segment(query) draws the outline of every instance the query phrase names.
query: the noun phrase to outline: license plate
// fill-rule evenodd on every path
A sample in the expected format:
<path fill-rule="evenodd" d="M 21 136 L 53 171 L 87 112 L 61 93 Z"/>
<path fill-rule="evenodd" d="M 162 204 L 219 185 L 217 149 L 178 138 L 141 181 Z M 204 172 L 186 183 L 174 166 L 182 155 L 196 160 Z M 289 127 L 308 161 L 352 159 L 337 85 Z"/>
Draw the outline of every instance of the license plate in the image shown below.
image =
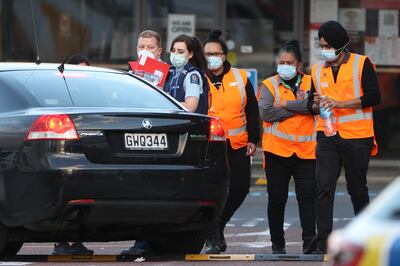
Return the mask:
<path fill-rule="evenodd" d="M 124 140 L 125 148 L 131 150 L 163 150 L 168 149 L 168 145 L 167 138 L 166 134 L 162 133 L 163 134 L 152 134 L 130 133 L 125 133 L 124 138 Z"/>

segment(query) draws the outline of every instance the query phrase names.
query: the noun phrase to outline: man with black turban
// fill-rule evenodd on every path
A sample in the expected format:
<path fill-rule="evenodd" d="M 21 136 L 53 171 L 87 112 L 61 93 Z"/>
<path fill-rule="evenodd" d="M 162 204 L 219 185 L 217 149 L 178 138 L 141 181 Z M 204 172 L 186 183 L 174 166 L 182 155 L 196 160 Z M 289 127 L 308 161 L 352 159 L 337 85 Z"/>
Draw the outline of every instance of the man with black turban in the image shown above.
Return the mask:
<path fill-rule="evenodd" d="M 333 220 L 333 207 L 336 185 L 342 166 L 344 167 L 348 193 L 350 194 L 355 215 L 359 213 L 369 202 L 367 182 L 366 178 L 370 156 L 377 154 L 377 148 L 373 126 L 372 107 L 380 103 L 380 93 L 376 74 L 373 66 L 368 57 L 352 53 L 347 50 L 350 40 L 346 30 L 337 21 L 328 21 L 321 25 L 318 32 L 319 42 L 322 49 L 321 54 L 325 62 L 315 64 L 312 69 L 313 86 L 308 103 L 309 109 L 315 114 L 320 114 L 320 108 L 333 111 L 333 130 L 330 134 L 324 135 L 324 129 L 327 125 L 322 117 L 318 115 L 317 128 L 316 167 L 316 213 L 317 235 L 307 252 L 321 254 L 326 253 L 326 240 L 332 230 Z"/>

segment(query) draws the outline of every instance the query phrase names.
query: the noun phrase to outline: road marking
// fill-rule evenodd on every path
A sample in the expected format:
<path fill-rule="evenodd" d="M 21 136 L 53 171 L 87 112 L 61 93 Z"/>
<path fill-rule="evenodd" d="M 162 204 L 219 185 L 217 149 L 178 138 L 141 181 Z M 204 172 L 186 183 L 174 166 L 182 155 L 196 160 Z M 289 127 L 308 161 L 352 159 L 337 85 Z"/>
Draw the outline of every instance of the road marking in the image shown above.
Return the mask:
<path fill-rule="evenodd" d="M 347 218 L 343 217 L 345 218 L 333 218 L 333 222 L 339 222 L 346 221 L 344 222 L 352 221 L 354 218 L 355 217 L 351 218 Z"/>
<path fill-rule="evenodd" d="M 263 218 L 256 218 L 252 219 L 243 224 L 242 223 L 242 227 L 254 227 L 261 222 L 263 222 L 267 219 Z"/>
<path fill-rule="evenodd" d="M 23 262 L 0 262 L 0 266 L 18 266 L 29 265 L 33 263 Z"/>

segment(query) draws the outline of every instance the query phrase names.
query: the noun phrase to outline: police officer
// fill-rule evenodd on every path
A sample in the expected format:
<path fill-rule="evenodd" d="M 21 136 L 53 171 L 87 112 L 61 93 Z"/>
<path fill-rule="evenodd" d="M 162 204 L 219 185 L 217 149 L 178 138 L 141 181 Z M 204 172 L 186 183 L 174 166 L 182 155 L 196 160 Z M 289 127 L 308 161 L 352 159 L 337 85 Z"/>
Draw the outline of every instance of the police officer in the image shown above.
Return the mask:
<path fill-rule="evenodd" d="M 315 216 L 314 212 L 315 194 L 315 124 L 314 117 L 307 107 L 307 95 L 312 85 L 311 76 L 303 74 L 300 70 L 302 59 L 298 41 L 294 40 L 282 44 L 276 57 L 278 74 L 264 80 L 259 100 L 259 107 L 263 123 L 263 133 L 262 146 L 264 154 L 267 181 L 268 203 L 268 217 L 272 246 L 272 253 L 277 254 L 286 254 L 283 225 L 285 208 L 288 196 L 289 179 L 294 178 L 296 195 L 299 207 L 300 220 L 303 231 L 302 235 L 303 243 L 303 252 L 305 252 L 315 236 Z"/>
<path fill-rule="evenodd" d="M 366 178 L 370 156 L 377 153 L 373 126 L 372 107 L 380 102 L 380 95 L 378 83 L 374 68 L 368 57 L 349 52 L 347 48 L 350 41 L 346 30 L 337 21 L 328 21 L 320 26 L 318 33 L 319 41 L 322 51 L 322 56 L 325 61 L 314 65 L 312 69 L 312 77 L 315 88 L 310 95 L 308 105 L 310 110 L 317 114 L 320 106 L 333 110 L 335 125 L 337 132 L 334 136 L 325 136 L 323 132 L 324 125 L 322 119 L 318 116 L 317 129 L 316 170 L 316 214 L 317 230 L 316 245 L 309 250 L 319 254 L 326 253 L 326 239 L 332 230 L 333 216 L 333 207 L 336 185 L 342 166 L 344 167 L 348 193 L 350 194 L 355 215 L 359 213 L 369 202 L 367 182 Z"/>
<path fill-rule="evenodd" d="M 256 99 L 252 85 L 247 76 L 246 71 L 235 68 L 226 60 L 228 50 L 224 41 L 219 38 L 222 32 L 218 30 L 214 30 L 209 34 L 209 38 L 204 43 L 204 50 L 210 71 L 209 77 L 210 95 L 211 102 L 208 114 L 220 118 L 227 137 L 227 144 L 228 160 L 230 171 L 230 175 L 229 194 L 224 207 L 217 220 L 209 227 L 205 252 L 209 254 L 213 254 L 224 252 L 227 247 L 223 232 L 226 224 L 240 206 L 248 193 L 250 184 L 250 156 L 254 155 L 256 148 L 256 144 L 259 140 L 259 116 Z"/>
<path fill-rule="evenodd" d="M 206 61 L 201 44 L 197 38 L 184 35 L 180 35 L 174 39 L 171 45 L 171 49 L 170 60 L 172 65 L 169 71 L 165 85 L 163 89 L 172 96 L 191 112 L 207 114 L 208 104 L 208 84 L 204 73 L 207 71 L 206 66 Z M 147 49 L 159 58 L 161 50 L 157 49 L 151 49 L 156 43 L 159 36 L 152 32 L 148 32 L 139 37 L 138 51 L 138 55 L 142 54 L 148 56 L 148 52 L 142 53 L 143 49 Z M 121 252 L 121 255 L 133 255 L 138 256 L 152 254 L 153 252 L 151 242 L 144 240 L 136 240 L 135 244 L 128 249 Z M 150 38 L 155 39 L 150 43 L 148 39 L 145 43 L 142 38 Z M 145 44 L 147 42 L 147 48 Z"/>
<path fill-rule="evenodd" d="M 208 108 L 208 83 L 205 75 L 208 72 L 207 65 L 202 46 L 199 40 L 195 37 L 191 37 L 187 35 L 180 35 L 172 41 L 170 52 L 170 57 L 171 67 L 163 90 L 165 90 L 191 112 L 207 114 Z"/>

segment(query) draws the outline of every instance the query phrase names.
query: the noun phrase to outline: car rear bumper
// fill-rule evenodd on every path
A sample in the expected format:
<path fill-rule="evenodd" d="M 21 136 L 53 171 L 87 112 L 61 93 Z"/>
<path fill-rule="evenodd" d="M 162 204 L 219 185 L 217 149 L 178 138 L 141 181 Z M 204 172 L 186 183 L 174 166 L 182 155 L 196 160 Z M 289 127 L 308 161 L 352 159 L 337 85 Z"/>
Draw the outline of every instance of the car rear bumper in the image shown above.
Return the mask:
<path fill-rule="evenodd" d="M 97 226 L 117 224 L 134 225 L 159 224 L 157 225 L 186 224 L 190 227 L 192 222 L 199 226 L 204 225 L 216 216 L 222 205 L 227 193 L 228 171 L 226 162 L 223 158 L 200 166 L 176 165 L 115 165 L 93 164 L 87 161 L 84 157 L 75 156 L 53 155 L 48 158 L 48 169 L 30 172 L 15 170 L 2 178 L 20 184 L 16 186 L 7 186 L 7 198 L 3 201 L 2 222 L 8 226 L 21 226 L 30 225 L 34 230 L 36 224 L 38 230 L 48 230 L 41 227 L 45 224 L 50 229 L 54 225 L 62 227 L 86 225 Z M 46 224 L 41 222 L 45 220 L 54 221 L 53 225 Z M 65 223 L 66 218 L 70 223 Z"/>

